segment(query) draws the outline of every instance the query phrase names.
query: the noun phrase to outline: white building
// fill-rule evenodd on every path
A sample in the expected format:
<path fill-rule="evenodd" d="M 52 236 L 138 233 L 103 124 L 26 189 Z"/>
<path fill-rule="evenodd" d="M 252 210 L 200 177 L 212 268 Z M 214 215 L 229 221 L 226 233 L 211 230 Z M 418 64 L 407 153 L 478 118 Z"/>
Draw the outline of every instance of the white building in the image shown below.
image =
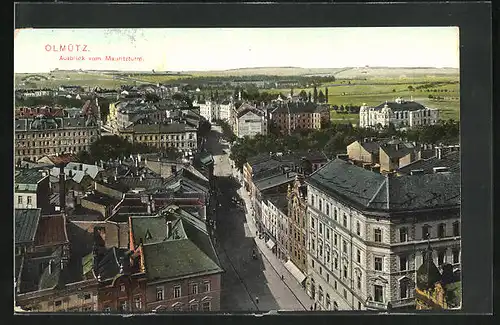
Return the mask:
<path fill-rule="evenodd" d="M 306 180 L 308 197 L 307 218 L 306 226 L 308 275 L 307 292 L 315 301 L 319 310 L 384 310 L 389 302 L 394 309 L 415 306 L 415 295 L 416 271 L 423 262 L 423 255 L 430 242 L 436 265 L 452 264 L 454 271 L 460 274 L 460 174 L 450 172 L 410 176 L 381 175 L 356 166 L 337 158 L 314 173 Z"/>
<path fill-rule="evenodd" d="M 216 106 L 214 102 L 207 100 L 202 100 L 196 101 L 196 100 L 192 102 L 193 106 L 198 106 L 200 109 L 200 115 L 204 117 L 210 123 L 216 120 L 215 107 Z"/>
<path fill-rule="evenodd" d="M 285 262 L 288 260 L 287 246 L 288 244 L 288 219 L 287 214 L 288 206 L 288 202 L 286 193 L 269 194 L 265 196 L 262 201 L 262 219 L 264 226 L 266 229 L 271 241 L 268 240 L 267 245 L 272 249 L 276 247 L 274 251 L 278 258 Z"/>
<path fill-rule="evenodd" d="M 228 121 L 230 120 L 231 112 L 234 106 L 232 102 L 228 100 L 227 100 L 220 103 L 217 106 L 217 119 Z"/>
<path fill-rule="evenodd" d="M 423 125 L 432 125 L 437 123 L 439 119 L 439 113 L 438 109 L 429 108 L 419 103 L 412 101 L 406 101 L 401 98 L 397 98 L 394 102 L 386 102 L 375 107 L 369 107 L 364 104 L 360 109 L 360 127 L 365 128 L 378 126 L 383 127 L 387 126 L 391 123 L 397 128 L 410 128 Z"/>
<path fill-rule="evenodd" d="M 252 105 L 247 103 L 243 103 L 238 109 L 234 117 L 233 126 L 234 132 L 236 136 L 241 138 L 245 136 L 252 137 L 258 134 L 267 134 L 267 121 L 265 112 Z"/>

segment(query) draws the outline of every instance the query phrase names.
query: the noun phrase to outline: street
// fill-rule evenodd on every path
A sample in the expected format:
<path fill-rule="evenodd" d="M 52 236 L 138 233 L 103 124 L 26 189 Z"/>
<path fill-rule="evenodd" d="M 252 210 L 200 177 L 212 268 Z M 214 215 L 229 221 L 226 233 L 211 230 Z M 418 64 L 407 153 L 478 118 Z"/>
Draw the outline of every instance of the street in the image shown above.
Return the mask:
<path fill-rule="evenodd" d="M 248 198 L 243 199 L 240 195 L 240 185 L 233 175 L 228 156 L 229 148 L 219 142 L 220 128 L 212 125 L 211 135 L 207 139 L 206 148 L 214 157 L 215 162 L 214 173 L 216 177 L 216 185 L 218 189 L 218 200 L 216 236 L 217 240 L 216 247 L 223 267 L 226 271 L 222 277 L 221 311 L 266 311 L 275 310 L 302 311 L 310 309 L 311 301 L 296 281 L 286 270 L 261 239 L 255 239 L 256 231 L 251 216 L 247 215 Z M 256 260 L 252 256 L 254 251 L 256 255 Z"/>

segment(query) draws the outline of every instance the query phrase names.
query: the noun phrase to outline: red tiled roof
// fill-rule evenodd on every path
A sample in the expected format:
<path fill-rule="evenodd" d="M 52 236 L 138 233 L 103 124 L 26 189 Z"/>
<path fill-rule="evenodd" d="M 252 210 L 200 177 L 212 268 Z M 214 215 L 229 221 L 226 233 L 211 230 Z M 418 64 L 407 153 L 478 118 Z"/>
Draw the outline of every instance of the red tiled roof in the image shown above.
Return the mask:
<path fill-rule="evenodd" d="M 62 155 L 54 156 L 56 155 L 47 156 L 53 164 L 66 164 L 70 162 L 76 162 L 77 160 L 76 156 L 71 154 L 60 154 Z"/>
<path fill-rule="evenodd" d="M 66 222 L 65 217 L 61 214 L 57 215 L 52 215 L 42 216 L 40 219 L 38 229 L 35 238 L 35 246 L 42 246 L 62 244 L 68 242 L 68 238 L 66 228 Z"/>

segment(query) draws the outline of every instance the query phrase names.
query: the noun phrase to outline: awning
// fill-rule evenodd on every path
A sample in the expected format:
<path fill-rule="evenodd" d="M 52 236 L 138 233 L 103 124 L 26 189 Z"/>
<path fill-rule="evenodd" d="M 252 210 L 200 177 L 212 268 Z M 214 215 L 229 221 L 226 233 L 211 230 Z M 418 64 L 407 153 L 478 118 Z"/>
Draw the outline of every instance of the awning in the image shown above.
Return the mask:
<path fill-rule="evenodd" d="M 301 283 L 306 279 L 306 275 L 290 260 L 284 264 L 284 265 L 287 270 L 296 278 L 299 283 Z"/>
<path fill-rule="evenodd" d="M 267 246 L 271 249 L 273 249 L 275 245 L 274 241 L 270 239 L 269 239 L 266 244 L 267 244 Z"/>

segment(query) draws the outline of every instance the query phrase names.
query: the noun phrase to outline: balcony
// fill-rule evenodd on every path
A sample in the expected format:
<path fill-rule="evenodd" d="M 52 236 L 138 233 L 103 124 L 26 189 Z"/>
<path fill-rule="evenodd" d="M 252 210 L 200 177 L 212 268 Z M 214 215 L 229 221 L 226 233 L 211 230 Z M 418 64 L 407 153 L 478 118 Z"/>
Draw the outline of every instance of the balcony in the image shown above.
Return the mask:
<path fill-rule="evenodd" d="M 370 301 L 366 301 L 366 305 L 367 309 L 372 310 L 387 310 L 387 303 L 374 301 L 375 300 L 368 300 Z"/>

